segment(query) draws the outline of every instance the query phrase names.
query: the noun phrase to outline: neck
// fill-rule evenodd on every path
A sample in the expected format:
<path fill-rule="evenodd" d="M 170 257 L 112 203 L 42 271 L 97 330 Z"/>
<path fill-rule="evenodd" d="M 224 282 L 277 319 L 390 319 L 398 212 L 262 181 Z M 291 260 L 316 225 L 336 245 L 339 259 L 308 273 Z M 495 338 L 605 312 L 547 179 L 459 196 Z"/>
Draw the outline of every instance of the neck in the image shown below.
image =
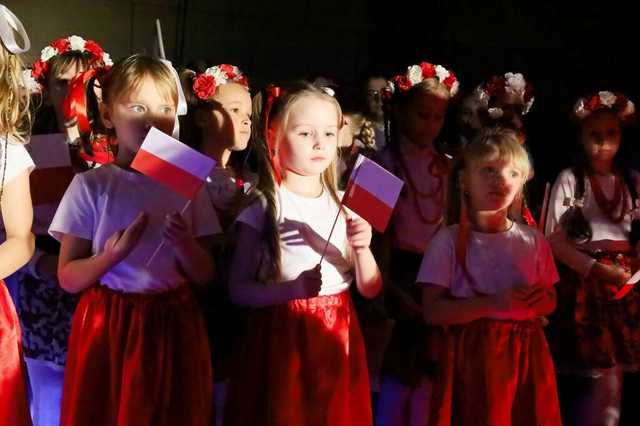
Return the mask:
<path fill-rule="evenodd" d="M 127 170 L 131 170 L 131 164 L 136 154 L 125 149 L 118 149 L 118 152 L 114 162 L 119 167 Z"/>
<path fill-rule="evenodd" d="M 321 180 L 321 175 L 307 176 L 299 175 L 289 171 L 285 171 L 283 177 L 282 184 L 286 186 L 291 192 L 301 196 L 313 198 L 320 196 L 323 191 L 323 186 Z"/>
<path fill-rule="evenodd" d="M 205 141 L 203 141 L 202 146 L 202 153 L 206 155 L 215 160 L 218 167 L 226 168 L 228 164 L 230 157 L 232 151 L 226 148 L 219 143 L 208 143 Z"/>
<path fill-rule="evenodd" d="M 470 216 L 470 221 L 474 230 L 487 233 L 494 233 L 503 232 L 509 229 L 511 222 L 507 215 L 508 209 L 501 209 L 503 210 L 491 211 L 483 211 L 472 213 Z"/>
<path fill-rule="evenodd" d="M 613 168 L 612 166 L 612 162 L 610 161 L 602 161 L 592 160 L 589 165 L 592 172 L 593 172 L 598 175 L 606 175 L 610 174 Z"/>

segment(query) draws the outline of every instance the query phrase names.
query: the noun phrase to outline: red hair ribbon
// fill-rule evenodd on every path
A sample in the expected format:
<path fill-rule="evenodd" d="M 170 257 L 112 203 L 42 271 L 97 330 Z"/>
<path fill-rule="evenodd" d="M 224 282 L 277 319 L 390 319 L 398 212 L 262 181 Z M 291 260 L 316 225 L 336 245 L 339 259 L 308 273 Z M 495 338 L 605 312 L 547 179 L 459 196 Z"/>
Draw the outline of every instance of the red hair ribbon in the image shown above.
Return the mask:
<path fill-rule="evenodd" d="M 266 87 L 267 100 L 266 98 L 263 131 L 264 137 L 267 143 L 268 156 L 269 158 L 277 185 L 280 185 L 282 179 L 281 166 L 279 161 L 279 157 L 275 154 L 276 148 L 276 142 L 275 137 L 271 137 L 269 130 L 270 124 L 269 122 L 271 110 L 274 102 L 281 94 L 281 87 L 270 85 Z"/>

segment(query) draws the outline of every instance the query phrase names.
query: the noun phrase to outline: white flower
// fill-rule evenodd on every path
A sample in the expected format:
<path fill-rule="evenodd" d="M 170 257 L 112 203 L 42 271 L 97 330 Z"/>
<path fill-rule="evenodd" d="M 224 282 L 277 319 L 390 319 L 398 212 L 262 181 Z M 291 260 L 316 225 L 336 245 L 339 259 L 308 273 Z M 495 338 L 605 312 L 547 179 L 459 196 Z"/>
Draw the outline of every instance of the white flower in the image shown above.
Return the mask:
<path fill-rule="evenodd" d="M 617 98 L 616 95 L 609 91 L 601 91 L 598 93 L 600 101 L 601 102 L 603 106 L 611 108 L 615 103 Z"/>
<path fill-rule="evenodd" d="M 46 47 L 42 49 L 40 58 L 41 60 L 46 62 L 47 61 L 58 54 L 58 50 L 50 46 L 46 46 Z"/>
<path fill-rule="evenodd" d="M 526 115 L 530 110 L 534 102 L 535 98 L 536 97 L 531 97 L 531 99 L 527 102 L 524 104 L 522 115 Z"/>
<path fill-rule="evenodd" d="M 102 58 L 103 62 L 105 66 L 113 66 L 113 62 L 108 53 L 104 52 Z"/>
<path fill-rule="evenodd" d="M 503 116 L 503 110 L 500 108 L 489 108 L 488 111 L 489 116 L 494 119 L 497 119 Z"/>
<path fill-rule="evenodd" d="M 423 81 L 422 68 L 418 65 L 413 65 L 409 67 L 408 66 L 407 75 L 408 79 L 411 81 L 412 85 L 414 85 L 418 84 Z"/>
<path fill-rule="evenodd" d="M 627 99 L 627 103 L 623 111 L 620 112 L 620 117 L 625 118 L 635 113 L 635 107 L 633 102 Z"/>
<path fill-rule="evenodd" d="M 449 77 L 449 72 L 447 69 L 440 65 L 436 65 L 435 68 L 435 72 L 437 77 L 440 82 L 442 82 L 447 78 Z"/>
<path fill-rule="evenodd" d="M 514 95 L 521 99 L 523 99 L 526 86 L 526 83 L 522 74 L 520 73 L 513 73 L 509 72 L 505 74 L 505 91 L 509 94 Z"/>
<path fill-rule="evenodd" d="M 459 81 L 456 79 L 452 85 L 451 89 L 450 90 L 450 94 L 452 97 L 456 95 L 459 89 Z"/>
<path fill-rule="evenodd" d="M 75 35 L 68 37 L 68 40 L 70 44 L 70 49 L 73 50 L 83 52 L 85 48 L 85 44 L 86 42 L 82 37 Z"/>
<path fill-rule="evenodd" d="M 213 77 L 215 81 L 216 87 L 218 87 L 222 85 L 227 83 L 227 77 L 225 73 L 219 67 L 216 66 L 209 68 L 204 73 Z"/>
<path fill-rule="evenodd" d="M 586 108 L 585 110 L 584 99 L 580 98 L 576 103 L 574 107 L 574 113 L 578 119 L 583 119 L 591 113 Z"/>
<path fill-rule="evenodd" d="M 395 92 L 395 87 L 394 83 L 390 80 L 388 80 L 386 85 L 385 90 L 392 94 Z"/>
<path fill-rule="evenodd" d="M 31 94 L 39 92 L 41 88 L 40 84 L 33 78 L 32 72 L 30 69 L 22 70 L 22 84 Z"/>

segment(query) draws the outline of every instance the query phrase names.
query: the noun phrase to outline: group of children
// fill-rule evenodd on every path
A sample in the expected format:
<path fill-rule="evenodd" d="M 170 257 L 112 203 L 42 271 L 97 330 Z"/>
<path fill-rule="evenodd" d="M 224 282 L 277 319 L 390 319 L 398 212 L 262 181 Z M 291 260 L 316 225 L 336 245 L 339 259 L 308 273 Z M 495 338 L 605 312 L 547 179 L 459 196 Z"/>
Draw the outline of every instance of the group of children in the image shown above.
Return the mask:
<path fill-rule="evenodd" d="M 114 63 L 97 43 L 74 36 L 51 42 L 23 78 L 22 48 L 3 36 L 0 57 L 1 204 L 6 240 L 0 246 L 0 276 L 18 281 L 17 312 L 4 285 L 0 286 L 0 419 L 1 425 L 178 425 L 504 425 L 615 424 L 633 421 L 637 408 L 623 399 L 633 394 L 640 355 L 640 294 L 626 285 L 637 268 L 639 225 L 638 176 L 621 150 L 622 128 L 635 114 L 633 103 L 621 94 L 603 91 L 578 100 L 573 113 L 579 129 L 575 165 L 560 174 L 543 207 L 530 209 L 524 186 L 535 176 L 523 119 L 534 101 L 531 85 L 518 73 L 491 77 L 461 101 L 460 134 L 443 142 L 441 135 L 448 109 L 457 101 L 459 82 L 452 71 L 423 61 L 390 79 L 370 78 L 367 89 L 369 111 L 363 115 L 346 114 L 330 88 L 302 82 L 280 87 L 270 85 L 252 99 L 247 78 L 237 67 L 225 64 L 178 75 L 169 63 L 137 54 Z M 204 186 L 190 202 L 130 166 L 151 127 L 172 135 L 217 161 Z M 367 222 L 341 203 L 352 160 L 338 157 L 338 151 L 353 157 L 360 150 L 405 182 L 387 232 L 376 236 Z M 24 145 L 35 132 L 66 134 L 75 175 L 60 201 L 31 208 L 29 176 L 34 167 Z M 367 308 L 382 312 L 382 342 Z M 4 7 L 0 24 L 20 22 Z M 538 225 L 531 209 L 549 216 Z M 51 125 L 42 124 L 48 107 Z"/>

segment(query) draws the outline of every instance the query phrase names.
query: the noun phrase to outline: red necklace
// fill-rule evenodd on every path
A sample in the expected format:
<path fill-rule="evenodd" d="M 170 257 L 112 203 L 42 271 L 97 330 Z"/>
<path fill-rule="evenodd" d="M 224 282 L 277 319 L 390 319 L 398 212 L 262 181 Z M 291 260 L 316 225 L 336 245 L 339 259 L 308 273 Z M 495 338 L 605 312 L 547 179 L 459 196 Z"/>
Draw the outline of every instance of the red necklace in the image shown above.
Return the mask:
<path fill-rule="evenodd" d="M 599 181 L 595 175 L 588 173 L 588 176 L 594 197 L 601 211 L 614 223 L 620 223 L 623 219 L 628 208 L 627 197 L 627 190 L 624 186 L 621 178 L 618 173 L 614 175 L 615 182 L 614 187 L 614 193 L 612 199 L 607 199 L 607 198 L 603 191 Z M 620 211 L 618 215 L 614 215 L 616 210 L 620 205 Z M 624 202 L 621 207 L 622 200 Z"/>

